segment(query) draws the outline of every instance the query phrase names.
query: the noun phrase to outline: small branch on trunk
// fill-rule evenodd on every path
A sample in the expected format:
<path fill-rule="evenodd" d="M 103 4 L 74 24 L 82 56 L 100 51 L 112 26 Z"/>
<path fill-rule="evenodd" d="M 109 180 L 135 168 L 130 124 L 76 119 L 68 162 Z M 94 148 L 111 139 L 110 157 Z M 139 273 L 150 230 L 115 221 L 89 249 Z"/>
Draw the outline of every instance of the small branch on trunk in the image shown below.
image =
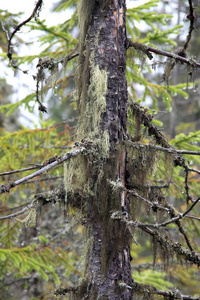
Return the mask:
<path fill-rule="evenodd" d="M 164 207 L 160 205 L 156 202 L 152 202 L 144 198 L 138 194 L 135 190 L 131 190 L 124 187 L 120 181 L 116 182 L 108 180 L 108 181 L 113 187 L 113 189 L 117 189 L 125 191 L 128 194 L 130 194 L 142 200 L 151 206 L 153 210 L 158 210 L 156 209 L 164 210 L 168 212 L 169 212 L 169 209 Z"/>
<path fill-rule="evenodd" d="M 200 157 L 200 151 L 196 151 L 182 150 L 177 150 L 176 149 L 177 153 L 182 154 L 197 155 L 199 155 Z"/>
<path fill-rule="evenodd" d="M 79 148 L 72 150 L 74 151 L 69 152 L 64 156 L 59 158 L 51 163 L 50 163 L 43 167 L 39 170 L 31 174 L 16 181 L 12 182 L 10 182 L 6 185 L 1 185 L 0 188 L 0 194 L 5 193 L 10 191 L 10 189 L 14 187 L 30 180 L 31 179 L 44 173 L 47 172 L 52 169 L 59 164 L 63 163 L 64 161 L 68 160 L 73 157 L 75 157 L 84 152 L 87 149 L 83 146 L 80 146 Z"/>
<path fill-rule="evenodd" d="M 170 291 L 160 290 L 153 286 L 149 285 L 147 285 L 135 282 L 134 285 L 134 291 L 143 294 L 145 289 L 146 293 L 159 295 L 166 297 L 169 297 L 169 299 L 175 299 L 192 300 L 199 300 L 200 298 L 198 297 L 194 297 L 187 295 L 182 295 L 178 290 Z"/>
<path fill-rule="evenodd" d="M 187 166 L 188 171 L 194 172 L 200 174 L 200 171 L 196 169 L 188 167 Z"/>
<path fill-rule="evenodd" d="M 181 256 L 185 260 L 198 266 L 200 266 L 200 258 L 198 254 L 194 251 L 189 251 L 181 246 L 181 244 L 176 242 L 172 241 L 168 236 L 162 237 L 158 231 L 150 229 L 148 224 L 144 224 L 140 222 L 136 221 L 128 220 L 127 216 L 125 215 L 120 211 L 116 211 L 112 213 L 111 218 L 114 219 L 119 220 L 124 223 L 128 226 L 133 226 L 134 228 L 138 227 L 139 228 L 153 237 L 154 243 L 158 243 L 161 247 L 162 249 L 166 249 L 169 253 L 175 252 L 178 256 L 180 258 Z"/>
<path fill-rule="evenodd" d="M 130 222 L 130 225 L 132 225 L 139 228 L 153 237 L 155 244 L 155 242 L 160 245 L 162 249 L 166 249 L 169 253 L 175 252 L 178 256 L 179 258 L 183 257 L 183 259 L 189 262 L 198 266 L 199 268 L 200 264 L 200 256 L 194 251 L 190 251 L 181 246 L 181 244 L 173 241 L 169 238 L 169 236 L 162 237 L 159 232 L 155 230 L 151 230 L 148 226 L 148 224 L 143 224 L 139 222 Z"/>
<path fill-rule="evenodd" d="M 32 201 L 31 203 L 19 211 L 12 214 L 6 216 L 0 217 L 0 220 L 3 220 L 13 218 L 22 214 L 32 208 L 34 207 L 32 206 L 36 207 L 33 205 L 35 205 Z"/>
<path fill-rule="evenodd" d="M 151 52 L 156 54 L 174 59 L 175 61 L 179 61 L 188 65 L 192 67 L 200 68 L 200 63 L 197 62 L 193 59 L 188 59 L 182 56 L 168 52 L 158 49 L 154 48 L 138 42 L 134 42 L 130 39 L 128 39 L 128 46 L 127 48 L 133 47 L 134 48 L 137 50 L 141 51 L 147 55 L 150 59 L 149 54 Z M 153 59 L 153 56 L 152 57 Z"/>

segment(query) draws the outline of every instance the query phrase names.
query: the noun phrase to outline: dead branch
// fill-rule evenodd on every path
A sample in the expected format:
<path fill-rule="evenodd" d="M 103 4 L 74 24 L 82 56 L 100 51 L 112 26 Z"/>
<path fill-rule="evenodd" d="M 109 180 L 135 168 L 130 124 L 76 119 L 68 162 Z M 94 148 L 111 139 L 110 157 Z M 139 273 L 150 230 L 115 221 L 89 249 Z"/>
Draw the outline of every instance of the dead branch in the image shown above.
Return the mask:
<path fill-rule="evenodd" d="M 169 299 L 175 299 L 192 300 L 199 300 L 200 298 L 198 297 L 194 297 L 187 295 L 182 295 L 178 290 L 172 291 L 170 291 L 160 290 L 153 286 L 149 285 L 147 285 L 135 282 L 134 285 L 134 291 L 138 292 L 139 293 L 144 293 L 144 289 L 147 293 L 152 294 L 160 295 L 165 297 L 169 297 Z"/>
<path fill-rule="evenodd" d="M 36 165 L 31 167 L 15 170 L 2 173 L 0 173 L 0 176 L 4 176 L 13 174 L 26 171 L 40 168 L 43 166 L 41 165 Z"/>
<path fill-rule="evenodd" d="M 193 3 L 192 5 L 192 0 L 188 0 L 190 11 L 188 15 L 187 14 L 187 18 L 190 22 L 190 25 L 188 34 L 185 42 L 183 48 L 184 49 L 186 50 L 188 46 L 192 36 L 192 32 L 195 28 L 194 23 L 196 18 L 194 12 Z"/>
<path fill-rule="evenodd" d="M 12 182 L 10 182 L 6 185 L 1 185 L 0 188 L 0 194 L 5 193 L 10 191 L 10 189 L 14 187 L 30 180 L 31 179 L 44 173 L 47 172 L 52 169 L 59 164 L 63 163 L 63 162 L 84 152 L 87 149 L 83 146 L 82 146 L 78 148 L 73 150 L 74 151 L 69 152 L 64 156 L 59 158 L 59 159 L 52 162 L 43 167 L 39 170 L 31 174 L 16 181 Z"/>
<path fill-rule="evenodd" d="M 43 0 L 38 0 L 30 17 L 16 26 L 10 37 L 8 41 L 8 50 L 7 55 L 10 61 L 12 60 L 12 56 L 11 43 L 12 39 L 16 33 L 16 32 L 20 30 L 20 28 L 26 24 L 32 19 L 37 16 L 38 13 L 41 9 L 43 2 Z"/>
<path fill-rule="evenodd" d="M 187 205 L 191 199 L 192 201 L 192 197 L 189 192 L 190 188 L 188 184 L 188 180 L 189 170 L 187 166 L 185 168 L 185 185 L 186 199 Z"/>
<path fill-rule="evenodd" d="M 138 42 L 134 42 L 130 39 L 128 39 L 128 46 L 127 48 L 133 47 L 134 48 L 141 51 L 147 55 L 147 53 L 151 52 L 156 54 L 174 59 L 175 61 L 179 61 L 188 65 L 192 67 L 200 68 L 200 63 L 197 62 L 193 59 L 189 59 L 179 55 L 161 50 L 159 49 L 154 48 Z"/>
<path fill-rule="evenodd" d="M 43 193 L 39 193 L 35 195 L 33 201 L 32 201 L 27 204 L 22 205 L 25 206 L 25 205 L 27 206 L 18 211 L 12 214 L 5 216 L 0 217 L 0 220 L 3 220 L 13 218 L 22 214 L 28 210 L 36 206 L 36 204 L 39 200 L 39 206 L 42 206 L 51 203 L 55 203 L 64 199 L 65 197 L 65 190 L 63 189 L 57 189 L 59 190 L 54 190 Z M 8 210 L 15 210 L 20 208 L 19 206 L 17 207 L 11 209 L 11 208 Z"/>
<path fill-rule="evenodd" d="M 33 203 L 32 203 L 28 205 L 22 209 L 12 214 L 6 216 L 0 217 L 0 220 L 3 220 L 12 218 L 18 216 L 22 214 L 33 207 Z"/>
<path fill-rule="evenodd" d="M 184 218 L 194 207 L 199 201 L 200 200 L 200 196 L 199 198 L 197 198 L 189 208 L 183 213 L 179 213 L 178 216 L 177 216 L 166 222 L 165 222 L 158 224 L 147 224 L 147 226 L 155 228 L 164 227 L 170 224 L 178 221 L 179 220 Z"/>
<path fill-rule="evenodd" d="M 129 220 L 127 216 L 125 215 L 120 211 L 115 211 L 117 212 L 112 213 L 111 218 L 113 219 L 120 220 L 120 222 L 124 222 L 127 226 L 132 226 L 135 228 L 139 228 L 153 237 L 154 241 L 155 242 L 161 245 L 163 249 L 168 249 L 168 251 L 174 252 L 180 257 L 184 257 L 184 260 L 188 260 L 187 261 L 197 265 L 198 266 L 200 266 L 200 258 L 198 254 L 194 251 L 190 251 L 181 246 L 181 244 L 176 242 L 173 242 L 168 236 L 162 237 L 158 231 L 150 229 L 148 224 L 146 224 L 136 221 Z"/>
<path fill-rule="evenodd" d="M 196 151 L 182 150 L 177 150 L 176 149 L 177 153 L 183 154 L 194 155 L 199 155 L 200 157 L 200 151 Z"/>

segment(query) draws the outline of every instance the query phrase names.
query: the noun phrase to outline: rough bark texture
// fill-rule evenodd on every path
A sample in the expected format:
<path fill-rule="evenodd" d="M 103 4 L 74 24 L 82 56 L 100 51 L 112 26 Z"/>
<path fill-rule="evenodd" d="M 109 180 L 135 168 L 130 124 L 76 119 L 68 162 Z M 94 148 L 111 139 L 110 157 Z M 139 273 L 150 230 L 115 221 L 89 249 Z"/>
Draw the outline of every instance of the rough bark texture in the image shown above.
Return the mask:
<path fill-rule="evenodd" d="M 89 111 L 87 107 L 88 103 L 92 106 L 96 99 L 91 100 L 89 91 L 91 83 L 92 69 L 98 66 L 101 71 L 105 69 L 107 76 L 106 109 L 102 109 L 101 118 L 98 129 L 99 133 L 98 137 L 104 144 L 103 134 L 108 132 L 110 152 L 107 156 L 100 149 L 99 168 L 98 170 L 98 162 L 92 164 L 91 159 L 89 165 L 90 189 L 94 191 L 93 196 L 90 190 L 90 197 L 86 197 L 87 206 L 86 217 L 88 241 L 87 246 L 85 276 L 88 288 L 84 289 L 85 296 L 89 299 L 133 299 L 133 281 L 131 276 L 130 259 L 130 237 L 127 228 L 118 220 L 111 219 L 112 212 L 116 211 L 120 211 L 126 214 L 129 210 L 129 206 L 125 193 L 118 190 L 113 191 L 108 179 L 114 181 L 120 180 L 125 185 L 125 168 L 126 152 L 116 144 L 126 138 L 127 106 L 126 61 L 126 30 L 125 15 L 126 9 L 125 0 L 103 1 L 93 1 L 88 2 L 90 12 L 85 20 L 79 22 L 82 27 L 82 32 L 80 50 L 79 72 L 78 77 L 78 85 L 79 111 L 80 115 L 79 122 L 80 127 L 85 121 L 85 111 Z M 81 137 L 86 138 L 89 131 L 93 132 L 97 129 L 94 127 L 93 116 L 88 116 L 87 120 L 88 124 L 84 125 L 87 128 Z M 80 13 L 85 14 L 83 3 L 82 4 Z M 83 2 L 87 7 L 87 1 Z M 95 135 L 93 141 L 95 144 Z"/>

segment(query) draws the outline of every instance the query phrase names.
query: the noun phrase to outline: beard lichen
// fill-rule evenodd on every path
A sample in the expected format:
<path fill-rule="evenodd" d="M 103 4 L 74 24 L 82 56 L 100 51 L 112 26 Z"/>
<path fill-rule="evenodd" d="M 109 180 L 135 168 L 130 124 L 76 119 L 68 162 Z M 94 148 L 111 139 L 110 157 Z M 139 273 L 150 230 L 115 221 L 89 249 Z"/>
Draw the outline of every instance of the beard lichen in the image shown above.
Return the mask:
<path fill-rule="evenodd" d="M 102 161 L 109 157 L 110 146 L 108 130 L 103 130 L 101 123 L 102 115 L 106 110 L 107 79 L 107 70 L 100 70 L 99 66 L 94 64 L 94 54 L 92 53 L 89 60 L 90 77 L 89 84 L 87 88 L 87 93 L 83 96 L 83 90 L 80 96 L 80 104 L 81 106 L 80 113 L 78 130 L 77 134 L 78 140 L 90 142 L 96 146 L 97 150 L 93 155 L 85 153 L 70 161 L 65 163 L 64 171 L 65 177 L 64 177 L 66 193 L 71 192 L 78 192 L 83 194 L 94 195 L 97 188 L 98 184 L 103 176 Z M 98 177 L 96 178 L 96 182 L 94 185 L 91 179 L 96 172 L 98 171 Z"/>
<path fill-rule="evenodd" d="M 157 212 L 156 204 L 161 204 L 166 201 L 161 188 L 168 187 L 170 185 L 173 172 L 173 153 L 165 151 L 160 151 L 150 144 L 148 145 L 136 143 L 125 143 L 128 147 L 127 156 L 128 167 L 127 174 L 127 185 L 128 189 L 134 189 L 139 196 L 130 195 L 131 199 L 131 215 L 133 220 L 138 217 L 138 211 L 142 212 L 144 207 L 146 213 L 145 215 L 150 213 L 150 209 L 152 208 L 154 212 Z M 154 204 L 155 202 L 155 206 L 151 206 L 143 200 L 142 202 L 140 196 Z"/>
<path fill-rule="evenodd" d="M 102 115 L 106 110 L 107 79 L 108 77 L 106 70 L 100 70 L 99 66 L 94 64 L 94 52 L 90 56 L 90 78 L 89 85 L 87 91 L 86 100 L 81 94 L 81 102 L 86 102 L 83 107 L 83 103 L 81 103 L 82 108 L 81 113 L 79 120 L 78 139 L 82 139 L 86 138 L 90 140 L 96 144 L 104 157 L 108 156 L 110 146 L 109 143 L 109 136 L 107 131 L 101 129 L 101 123 Z"/>

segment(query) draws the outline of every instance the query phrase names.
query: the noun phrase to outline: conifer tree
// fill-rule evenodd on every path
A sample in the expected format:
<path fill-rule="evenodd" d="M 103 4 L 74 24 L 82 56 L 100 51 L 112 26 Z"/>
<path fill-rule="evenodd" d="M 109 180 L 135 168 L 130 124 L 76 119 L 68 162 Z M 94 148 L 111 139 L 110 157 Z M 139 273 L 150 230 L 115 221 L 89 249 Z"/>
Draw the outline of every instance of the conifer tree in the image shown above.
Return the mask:
<path fill-rule="evenodd" d="M 43 0 L 38 0 L 30 17 L 16 26 L 13 32 L 9 35 L 7 56 L 11 67 L 26 74 L 28 72 L 20 68 L 23 63 L 33 61 L 35 56 L 18 57 L 12 50 L 12 43 L 18 31 L 26 25 L 33 29 L 43 30 L 45 34 L 40 40 L 48 46 L 38 56 L 37 73 L 34 77 L 36 88 L 35 92 L 16 103 L 2 106 L 0 110 L 10 113 L 23 103 L 29 110 L 33 110 L 31 101 L 35 100 L 41 115 L 41 128 L 19 130 L 12 134 L 5 133 L 1 138 L 2 151 L 1 160 L 1 176 L 8 176 L 0 187 L 0 193 L 7 196 L 2 200 L 9 205 L 13 204 L 12 191 L 17 191 L 22 200 L 29 191 L 19 191 L 20 186 L 38 176 L 52 180 L 44 175 L 52 171 L 53 179 L 64 171 L 64 187 L 52 183 L 51 189 L 47 186 L 43 186 L 30 202 L 19 208 L 14 212 L 0 217 L 3 247 L 0 251 L 0 258 L 2 263 L 1 278 L 5 278 L 7 272 L 16 272 L 16 278 L 32 278 L 34 272 L 47 281 L 51 278 L 58 285 L 62 284 L 54 294 L 69 296 L 74 299 L 151 299 L 162 296 L 171 299 L 199 299 L 196 291 L 192 296 L 186 295 L 177 289 L 165 290 L 173 284 L 160 278 L 164 274 L 158 272 L 156 277 L 151 264 L 143 272 L 144 277 L 149 277 L 146 281 L 131 266 L 136 258 L 142 242 L 138 233 L 142 231 L 145 242 L 149 236 L 153 247 L 152 262 L 155 268 L 160 265 L 166 273 L 170 267 L 176 266 L 181 271 L 180 264 L 200 266 L 199 245 L 192 238 L 190 220 L 194 228 L 199 220 L 197 207 L 200 198 L 197 189 L 196 174 L 199 174 L 199 131 L 187 135 L 182 134 L 170 141 L 159 128 L 159 121 L 153 119 L 153 114 L 157 109 L 157 98 L 162 97 L 167 109 L 171 109 L 170 101 L 174 94 L 178 93 L 184 97 L 188 96 L 186 89 L 188 83 L 182 83 L 175 86 L 170 84 L 169 79 L 174 67 L 180 63 L 185 64 L 192 75 L 200 64 L 186 55 L 195 25 L 195 14 L 192 0 L 188 1 L 189 30 L 183 47 L 174 53 L 161 50 L 162 43 L 176 45 L 170 34 L 177 34 L 180 29 L 179 25 L 163 30 L 170 15 L 158 15 L 151 10 L 159 1 L 153 0 L 127 11 L 125 0 L 80 0 L 71 18 L 57 27 L 46 27 L 45 22 L 37 19 Z M 86 243 L 82 270 L 75 269 L 68 261 L 70 256 L 66 249 L 51 243 L 54 238 L 40 235 L 35 243 L 22 247 L 14 243 L 14 236 L 18 228 L 12 228 L 12 218 L 17 218 L 19 228 L 20 222 L 27 226 L 38 223 L 37 216 L 44 206 L 52 203 L 61 203 L 66 218 L 78 216 L 76 222 L 83 224 Z M 51 120 L 44 120 L 42 115 L 48 112 L 43 100 L 50 81 L 53 90 L 59 81 L 61 94 L 65 99 L 63 91 L 67 84 L 68 76 L 61 77 L 62 70 L 73 69 L 76 63 L 76 88 L 73 98 L 73 104 L 77 106 L 78 122 L 75 136 L 70 136 L 70 129 L 63 120 L 60 124 L 53 124 Z M 156 55 L 166 58 L 163 76 L 164 83 L 159 85 L 148 80 L 136 62 L 141 58 L 143 71 L 150 70 L 145 60 L 152 61 Z M 74 286 L 61 282 L 62 271 L 58 271 L 59 267 L 81 275 L 82 279 Z M 144 37 L 136 24 L 143 19 L 152 30 Z M 74 6 L 74 1 L 65 1 L 55 9 L 59 10 Z M 79 23 L 79 39 L 73 37 L 71 30 L 76 27 L 76 15 Z M 140 104 L 149 97 L 153 100 L 154 110 Z M 35 164 L 31 167 L 20 169 L 25 156 L 26 161 Z M 29 174 L 19 179 L 15 173 L 28 170 Z M 62 134 L 55 131 L 60 125 L 65 126 Z M 193 156 L 194 166 L 190 165 L 187 159 Z M 137 92 L 137 84 L 144 85 L 142 90 Z M 54 48 L 55 43 L 59 44 L 56 52 Z M 2 172 L 6 165 L 8 173 Z M 68 151 L 64 154 L 57 149 Z M 58 171 L 57 166 L 65 166 Z M 34 17 L 36 23 L 30 23 Z M 161 47 L 156 48 L 154 43 Z"/>

